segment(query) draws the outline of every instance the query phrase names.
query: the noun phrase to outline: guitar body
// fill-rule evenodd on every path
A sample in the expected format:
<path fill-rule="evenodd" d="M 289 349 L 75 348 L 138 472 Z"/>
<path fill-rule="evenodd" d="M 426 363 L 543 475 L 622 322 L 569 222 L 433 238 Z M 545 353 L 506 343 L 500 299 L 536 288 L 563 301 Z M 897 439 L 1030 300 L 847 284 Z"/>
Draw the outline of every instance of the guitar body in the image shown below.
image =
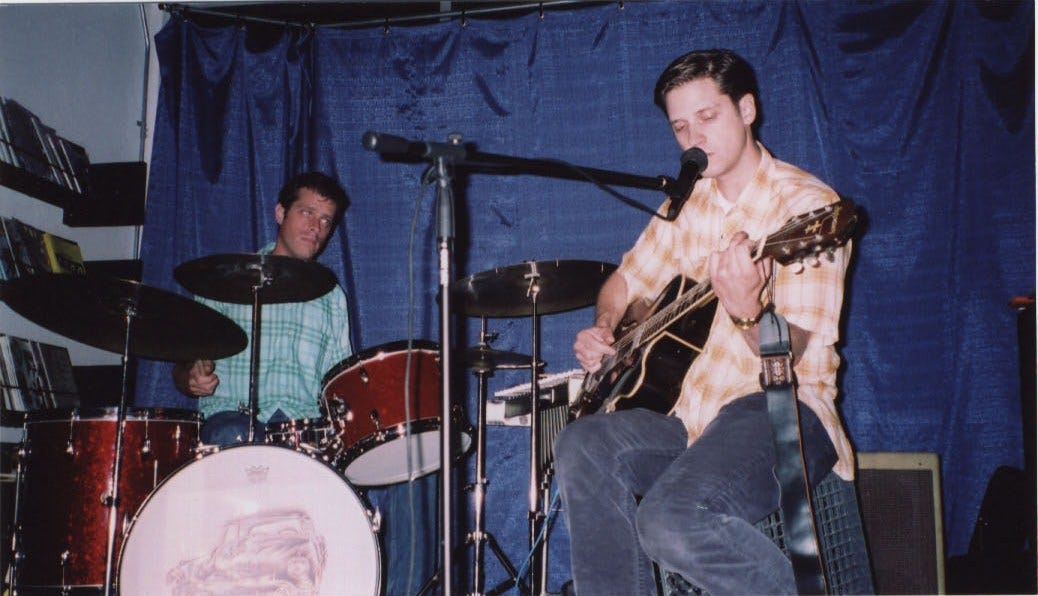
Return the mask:
<path fill-rule="evenodd" d="M 620 410 L 640 407 L 667 414 L 672 411 L 679 395 L 684 377 L 693 360 L 702 350 L 708 336 L 718 302 L 714 299 L 701 307 L 693 309 L 679 317 L 642 344 L 627 357 L 587 377 L 582 390 L 571 411 L 574 418 L 601 410 Z M 645 317 L 670 304 L 697 283 L 679 275 L 673 279 L 647 309 L 630 308 L 617 333 L 619 342 L 626 333 L 632 332 Z"/>
<path fill-rule="evenodd" d="M 570 409 L 571 419 L 602 410 L 609 411 L 641 407 L 666 414 L 671 413 L 677 401 L 683 379 L 689 367 L 705 345 L 718 303 L 707 281 L 698 283 L 679 275 L 667 285 L 656 300 L 647 305 L 638 301 L 629 307 L 622 323 L 614 333 L 616 354 L 604 359 L 600 370 L 586 375 L 580 393 Z M 850 238 L 858 219 L 856 208 L 850 200 L 842 200 L 791 218 L 779 229 L 761 241 L 754 260 L 768 256 L 784 266 L 810 256 L 818 267 L 818 257 L 831 252 Z"/>

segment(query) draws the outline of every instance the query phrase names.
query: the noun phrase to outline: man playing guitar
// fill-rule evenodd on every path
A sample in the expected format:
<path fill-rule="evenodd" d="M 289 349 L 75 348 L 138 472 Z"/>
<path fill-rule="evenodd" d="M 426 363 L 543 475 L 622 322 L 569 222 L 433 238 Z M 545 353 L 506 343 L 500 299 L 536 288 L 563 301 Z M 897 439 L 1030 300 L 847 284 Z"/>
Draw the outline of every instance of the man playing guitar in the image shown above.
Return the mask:
<path fill-rule="evenodd" d="M 792 593 L 796 591 L 791 563 L 753 524 L 779 507 L 780 488 L 774 473 L 775 456 L 764 396 L 761 392 L 758 323 L 764 310 L 773 308 L 789 321 L 795 360 L 806 467 L 810 481 L 817 484 L 831 469 L 848 480 L 853 476 L 853 454 L 836 412 L 837 339 L 849 247 L 837 248 L 814 266 L 786 266 L 762 255 L 758 242 L 793 217 L 839 202 L 835 192 L 810 174 L 776 159 L 755 139 L 759 95 L 753 69 L 744 59 L 727 49 L 686 53 L 666 68 L 655 86 L 655 102 L 666 114 L 681 150 L 698 147 L 707 154 L 708 164 L 674 222 L 654 217 L 599 292 L 593 326 L 578 332 L 573 351 L 591 377 L 616 353 L 619 326 L 626 312 L 655 299 L 672 280 L 682 276 L 710 283 L 717 298 L 716 314 L 706 320 L 710 333 L 703 346 L 689 346 L 694 359 L 675 387 L 676 402 L 667 410 L 606 406 L 606 412 L 581 417 L 561 431 L 554 448 L 556 470 L 571 538 L 571 565 L 577 594 L 655 594 L 651 562 L 678 573 L 708 593 Z M 667 214 L 668 200 L 658 212 Z"/>

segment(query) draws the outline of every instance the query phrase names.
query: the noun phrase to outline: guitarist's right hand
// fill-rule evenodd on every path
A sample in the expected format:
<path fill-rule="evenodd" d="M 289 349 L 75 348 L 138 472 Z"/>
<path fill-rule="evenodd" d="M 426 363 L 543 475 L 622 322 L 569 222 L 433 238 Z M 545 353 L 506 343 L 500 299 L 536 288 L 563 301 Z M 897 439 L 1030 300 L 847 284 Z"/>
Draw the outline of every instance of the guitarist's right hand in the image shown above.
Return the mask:
<path fill-rule="evenodd" d="M 615 340 L 612 329 L 604 326 L 595 326 L 578 331 L 573 348 L 577 359 L 585 370 L 590 373 L 596 372 L 601 366 L 603 357 L 613 355 L 617 352 L 611 347 Z"/>

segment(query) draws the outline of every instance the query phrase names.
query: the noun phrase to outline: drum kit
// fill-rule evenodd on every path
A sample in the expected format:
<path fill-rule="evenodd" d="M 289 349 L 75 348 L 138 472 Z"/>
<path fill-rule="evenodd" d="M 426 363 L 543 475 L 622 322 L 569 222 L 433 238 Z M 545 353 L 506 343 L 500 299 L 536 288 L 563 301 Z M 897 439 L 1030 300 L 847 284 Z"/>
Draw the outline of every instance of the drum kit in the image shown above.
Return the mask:
<path fill-rule="evenodd" d="M 242 329 L 218 312 L 189 298 L 131 281 L 87 275 L 42 274 L 11 279 L 0 286 L 0 298 L 26 319 L 81 343 L 123 354 L 123 383 L 118 407 L 28 412 L 19 454 L 10 575 L 11 594 L 57 593 L 184 594 L 380 594 L 384 575 L 378 533 L 379 520 L 356 487 L 386 486 L 440 470 L 442 429 L 454 426 L 452 454 L 476 453 L 475 526 L 468 541 L 476 546 L 472 592 L 483 593 L 483 545 L 488 542 L 514 575 L 484 527 L 486 382 L 496 369 L 530 369 L 533 396 L 544 364 L 539 357 L 539 316 L 590 305 L 614 265 L 589 261 L 532 261 L 479 273 L 450 285 L 455 313 L 481 318 L 480 345 L 455 352 L 478 379 L 479 416 L 474 430 L 459 405 L 452 410 L 452 424 L 441 425 L 442 375 L 437 344 L 420 340 L 394 342 L 357 353 L 329 370 L 322 381 L 319 418 L 267 424 L 265 444 L 250 440 L 228 448 L 199 444 L 200 415 L 190 411 L 129 407 L 126 372 L 131 357 L 170 361 L 225 358 L 243 351 L 249 342 Z M 309 300 L 328 292 L 336 284 L 334 274 L 317 263 L 267 255 L 227 254 L 196 259 L 177 267 L 173 275 L 185 289 L 205 298 L 252 306 L 249 413 L 255 421 L 262 305 Z M 533 323 L 533 354 L 529 356 L 491 349 L 488 317 L 529 317 Z M 541 454 L 531 453 L 531 535 L 544 519 L 540 507 L 545 478 Z M 545 448 L 536 441 L 536 399 L 532 401 L 531 452 Z"/>

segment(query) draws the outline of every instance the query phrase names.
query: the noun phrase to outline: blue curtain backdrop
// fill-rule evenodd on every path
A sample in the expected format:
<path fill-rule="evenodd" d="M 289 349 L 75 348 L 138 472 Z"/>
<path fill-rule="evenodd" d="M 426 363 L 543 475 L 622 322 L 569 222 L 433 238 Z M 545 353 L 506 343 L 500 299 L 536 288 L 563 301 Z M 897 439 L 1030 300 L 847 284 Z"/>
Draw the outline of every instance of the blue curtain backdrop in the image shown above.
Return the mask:
<path fill-rule="evenodd" d="M 162 76 L 143 250 L 146 283 L 179 291 L 170 273 L 180 263 L 213 253 L 252 251 L 274 238 L 274 196 L 286 176 L 311 167 L 338 175 L 354 203 L 321 260 L 336 273 L 353 301 L 354 345 L 361 350 L 407 337 L 412 316 L 415 337 L 438 340 L 436 233 L 432 190 L 419 186 L 424 165 L 391 163 L 361 149 L 360 137 L 367 129 L 438 142 L 456 131 L 483 152 L 569 160 L 576 164 L 652 176 L 677 174 L 679 149 L 650 96 L 655 79 L 669 61 L 692 48 L 729 47 L 746 57 L 758 70 L 763 110 L 762 141 L 781 159 L 801 165 L 862 206 L 867 222 L 857 239 L 844 322 L 841 410 L 858 451 L 932 451 L 941 455 L 946 548 L 950 555 L 965 553 L 988 480 L 998 465 L 1023 466 L 1016 327 L 1010 297 L 1033 294 L 1035 285 L 1034 10 L 1032 2 L 753 2 L 622 3 L 494 20 L 469 19 L 420 26 L 345 30 L 232 26 L 206 29 L 176 17 L 156 36 Z M 456 180 L 457 277 L 528 260 L 591 259 L 616 263 L 648 219 L 588 184 L 533 177 L 476 174 Z M 487 524 L 515 565 L 526 555 L 527 430 L 497 427 L 489 429 Z M 573 368 L 572 335 L 591 320 L 590 308 L 542 317 L 540 349 L 551 373 Z M 138 385 L 137 406 L 195 407 L 171 388 L 167 363 L 144 363 Z M 497 349 L 531 353 L 531 322 L 525 318 L 490 319 Z M 550 531 L 549 589 L 568 578 L 568 535 L 560 519 Z M 475 385 L 467 371 L 457 370 L 457 393 L 475 419 Z M 490 379 L 490 393 L 528 380 L 525 373 L 500 372 Z M 479 321 L 458 316 L 459 346 L 474 344 Z M 628 195 L 653 208 L 664 198 L 657 192 L 626 190 Z M 488 587 L 506 575 L 487 551 Z M 415 284 L 413 305 L 407 300 L 411 265 Z"/>

